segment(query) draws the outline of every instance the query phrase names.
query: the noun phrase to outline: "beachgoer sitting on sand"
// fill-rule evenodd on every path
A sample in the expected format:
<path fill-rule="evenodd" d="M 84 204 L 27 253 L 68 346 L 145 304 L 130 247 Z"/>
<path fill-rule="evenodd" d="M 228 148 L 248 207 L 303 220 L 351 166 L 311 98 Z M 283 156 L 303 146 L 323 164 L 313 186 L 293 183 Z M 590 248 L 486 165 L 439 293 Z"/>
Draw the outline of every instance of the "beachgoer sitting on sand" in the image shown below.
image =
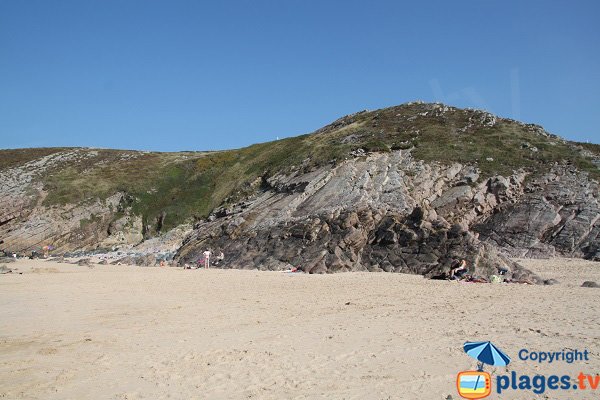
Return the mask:
<path fill-rule="evenodd" d="M 453 266 L 453 267 L 450 272 L 450 279 L 461 279 L 467 272 L 466 262 L 463 258 L 458 264 L 458 265 Z"/>
<path fill-rule="evenodd" d="M 224 259 L 224 254 L 225 253 L 221 252 L 216 256 L 215 257 L 215 261 L 213 263 L 214 266 L 216 266 L 220 264 Z"/>

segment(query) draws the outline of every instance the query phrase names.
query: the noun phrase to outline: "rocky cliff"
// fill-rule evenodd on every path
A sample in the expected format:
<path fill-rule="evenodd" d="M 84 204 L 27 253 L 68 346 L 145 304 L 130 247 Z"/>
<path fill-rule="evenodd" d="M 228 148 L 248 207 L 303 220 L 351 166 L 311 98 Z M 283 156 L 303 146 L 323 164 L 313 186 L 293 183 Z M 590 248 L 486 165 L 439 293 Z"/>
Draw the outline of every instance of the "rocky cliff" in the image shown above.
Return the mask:
<path fill-rule="evenodd" d="M 230 208 L 218 210 L 214 219 L 196 224 L 194 234 L 187 238 L 178 253 L 182 260 L 190 261 L 201 257 L 200 252 L 207 248 L 223 252 L 241 268 L 282 269 L 294 266 L 311 273 L 364 270 L 375 271 L 405 272 L 434 275 L 448 269 L 453 260 L 465 257 L 480 275 L 492 275 L 499 267 L 514 271 L 518 269 L 502 254 L 525 257 L 549 257 L 559 254 L 598 260 L 599 229 L 598 186 L 584 173 L 577 173 L 564 167 L 555 167 L 547 174 L 527 180 L 528 174 L 520 172 L 507 177 L 497 176 L 480 179 L 474 167 L 459 164 L 433 165 L 414 160 L 409 149 L 386 153 L 373 153 L 308 173 L 275 176 L 267 180 L 262 193 L 255 198 Z"/>
<path fill-rule="evenodd" d="M 193 231 L 181 229 L 168 242 L 179 263 L 194 262 L 206 248 L 226 254 L 225 266 L 240 268 L 281 269 L 294 266 L 311 273 L 363 270 L 418 273 L 431 276 L 447 269 L 454 258 L 467 258 L 477 274 L 490 275 L 502 267 L 517 276 L 525 273 L 506 256 L 533 257 L 569 256 L 600 260 L 600 209 L 598 191 L 600 146 L 568 142 L 544 131 L 541 127 L 500 118 L 478 110 L 464 110 L 437 104 L 410 103 L 401 106 L 349 115 L 311 134 L 232 151 L 208 153 L 156 153 L 83 149 L 1 150 L 1 176 L 0 239 L 6 249 L 25 252 L 50 244 L 62 250 L 144 246 L 182 224 L 193 223 Z"/>

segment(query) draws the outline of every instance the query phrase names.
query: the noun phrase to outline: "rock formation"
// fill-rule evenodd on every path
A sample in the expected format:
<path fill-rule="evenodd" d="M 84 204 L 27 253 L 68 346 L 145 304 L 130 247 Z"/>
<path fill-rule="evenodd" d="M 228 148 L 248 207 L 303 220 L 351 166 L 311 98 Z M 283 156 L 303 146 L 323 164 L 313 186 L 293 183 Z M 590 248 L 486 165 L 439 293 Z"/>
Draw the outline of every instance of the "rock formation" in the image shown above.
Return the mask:
<path fill-rule="evenodd" d="M 47 149 L 39 156 L 3 150 L 8 161 L 1 169 L 0 248 L 26 253 L 51 244 L 60 252 L 79 249 L 90 250 L 137 248 L 141 255 L 129 255 L 120 262 L 141 265 L 154 265 L 156 251 L 176 252 L 176 263 L 194 263 L 206 249 L 226 254 L 222 267 L 280 270 L 293 266 L 310 273 L 353 271 L 405 272 L 433 276 L 449 270 L 452 260 L 466 258 L 473 274 L 487 276 L 503 271 L 515 278 L 541 282 L 508 257 L 551 257 L 557 255 L 600 260 L 600 210 L 598 186 L 600 146 L 572 143 L 544 131 L 541 127 L 501 118 L 476 110 L 462 110 L 438 104 L 409 103 L 401 106 L 346 116 L 312 134 L 223 153 L 154 153 L 77 149 Z"/>

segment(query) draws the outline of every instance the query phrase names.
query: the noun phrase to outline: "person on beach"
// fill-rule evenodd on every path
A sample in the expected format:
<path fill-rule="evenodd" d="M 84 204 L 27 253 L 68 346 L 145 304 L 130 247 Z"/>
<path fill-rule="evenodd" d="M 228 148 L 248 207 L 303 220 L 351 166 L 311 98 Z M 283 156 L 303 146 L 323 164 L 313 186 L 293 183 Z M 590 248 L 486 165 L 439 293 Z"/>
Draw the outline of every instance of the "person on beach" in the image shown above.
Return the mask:
<path fill-rule="evenodd" d="M 454 280 L 458 280 L 462 278 L 467 272 L 467 265 L 466 260 L 462 259 L 461 261 L 453 265 L 453 266 L 450 272 L 450 279 Z"/>
<path fill-rule="evenodd" d="M 220 264 L 224 259 L 224 253 L 221 251 L 215 258 L 215 262 L 212 264 L 216 266 Z"/>
<path fill-rule="evenodd" d="M 207 250 L 203 253 L 204 257 L 204 267 L 206 268 L 210 268 L 210 258 L 211 254 L 210 250 Z"/>

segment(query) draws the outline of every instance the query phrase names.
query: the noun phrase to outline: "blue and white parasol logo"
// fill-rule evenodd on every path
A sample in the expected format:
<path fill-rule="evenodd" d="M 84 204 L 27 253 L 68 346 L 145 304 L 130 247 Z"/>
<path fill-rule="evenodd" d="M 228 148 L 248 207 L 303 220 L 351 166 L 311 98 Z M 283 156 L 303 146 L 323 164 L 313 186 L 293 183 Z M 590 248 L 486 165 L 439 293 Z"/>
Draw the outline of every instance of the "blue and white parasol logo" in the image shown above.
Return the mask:
<path fill-rule="evenodd" d="M 483 364 L 487 364 L 493 366 L 505 366 L 509 364 L 511 360 L 506 354 L 489 341 L 483 342 L 466 342 L 463 347 L 465 352 L 470 356 L 478 360 L 478 370 L 483 370 Z"/>

